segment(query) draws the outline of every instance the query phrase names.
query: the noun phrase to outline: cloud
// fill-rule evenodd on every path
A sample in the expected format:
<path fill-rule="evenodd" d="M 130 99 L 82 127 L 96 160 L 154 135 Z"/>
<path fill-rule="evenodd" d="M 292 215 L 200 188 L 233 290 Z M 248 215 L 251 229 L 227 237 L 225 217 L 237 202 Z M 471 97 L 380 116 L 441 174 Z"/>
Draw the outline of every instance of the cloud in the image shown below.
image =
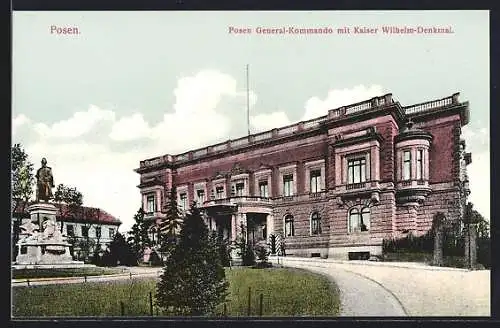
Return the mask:
<path fill-rule="evenodd" d="M 300 121 L 310 120 L 320 116 L 326 115 L 330 109 L 334 109 L 343 106 L 369 99 L 373 97 L 383 95 L 383 88 L 379 85 L 372 85 L 367 87 L 363 85 L 359 85 L 351 88 L 339 89 L 331 89 L 323 100 L 316 96 L 310 98 L 305 102 L 304 109 L 304 113 L 301 118 Z M 285 112 L 281 111 L 276 111 L 271 113 L 255 115 L 250 118 L 250 122 L 254 130 L 257 132 L 268 130 L 273 128 L 287 125 L 292 123 Z"/>
<path fill-rule="evenodd" d="M 379 85 L 373 85 L 366 87 L 363 85 L 359 85 L 349 89 L 334 89 L 329 91 L 325 99 L 323 101 L 318 97 L 312 97 L 306 101 L 304 114 L 302 120 L 307 120 L 328 114 L 328 110 L 333 109 L 358 102 L 370 99 L 370 98 L 383 95 L 383 88 Z"/>
<path fill-rule="evenodd" d="M 250 117 L 250 123 L 252 127 L 254 132 L 259 132 L 291 124 L 290 120 L 288 118 L 286 113 L 282 111 L 277 112 L 273 112 L 268 114 L 261 114 L 254 116 Z"/>
<path fill-rule="evenodd" d="M 83 112 L 81 111 L 74 113 L 72 117 L 68 119 L 54 123 L 50 126 L 44 123 L 36 123 L 34 126 L 35 131 L 43 138 L 70 138 L 81 137 L 90 132 L 97 123 L 104 121 L 115 121 L 115 112 L 108 110 L 104 110 L 94 105 L 90 105 L 89 109 Z"/>
<path fill-rule="evenodd" d="M 136 113 L 130 116 L 120 118 L 112 127 L 109 137 L 113 140 L 118 141 L 127 141 L 145 138 L 151 138 L 150 128 L 148 123 L 144 119 L 143 115 L 139 113 Z"/>

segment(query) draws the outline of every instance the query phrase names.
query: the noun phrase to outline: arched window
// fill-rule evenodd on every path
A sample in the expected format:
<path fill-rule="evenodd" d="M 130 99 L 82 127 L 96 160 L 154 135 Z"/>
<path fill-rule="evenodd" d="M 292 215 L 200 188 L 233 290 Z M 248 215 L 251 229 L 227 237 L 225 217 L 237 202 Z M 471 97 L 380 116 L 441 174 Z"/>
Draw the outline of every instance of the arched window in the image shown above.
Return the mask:
<path fill-rule="evenodd" d="M 368 207 L 364 207 L 361 212 L 356 208 L 350 209 L 349 214 L 348 223 L 349 233 L 364 231 L 370 231 L 370 210 Z"/>
<path fill-rule="evenodd" d="M 294 236 L 294 219 L 292 215 L 288 214 L 289 215 L 286 215 L 284 220 L 285 222 L 284 228 L 285 227 L 284 231 L 285 237 Z"/>
<path fill-rule="evenodd" d="M 311 233 L 312 235 L 316 235 L 321 234 L 321 218 L 318 212 L 314 212 L 311 216 Z"/>
<path fill-rule="evenodd" d="M 361 212 L 361 231 L 369 231 L 370 229 L 370 210 L 368 207 L 364 207 Z"/>
<path fill-rule="evenodd" d="M 360 230 L 360 214 L 357 208 L 354 208 L 349 211 L 348 226 L 349 233 L 356 232 Z"/>

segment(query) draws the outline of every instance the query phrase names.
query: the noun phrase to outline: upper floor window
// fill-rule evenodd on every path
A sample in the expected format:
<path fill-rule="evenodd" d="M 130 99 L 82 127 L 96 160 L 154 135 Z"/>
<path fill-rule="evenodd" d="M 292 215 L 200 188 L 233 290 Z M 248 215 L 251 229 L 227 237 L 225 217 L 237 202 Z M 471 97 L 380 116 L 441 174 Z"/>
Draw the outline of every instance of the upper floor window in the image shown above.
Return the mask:
<path fill-rule="evenodd" d="M 417 152 L 417 156 L 416 161 L 417 159 L 416 175 L 416 179 L 419 180 L 423 180 L 423 151 L 422 149 L 418 149 Z"/>
<path fill-rule="evenodd" d="M 291 175 L 284 175 L 283 178 L 283 192 L 284 196 L 292 196 L 293 194 L 293 175 L 289 174 Z"/>
<path fill-rule="evenodd" d="M 115 229 L 113 228 L 109 228 L 108 232 L 109 234 L 109 238 L 112 239 L 114 238 L 115 233 Z"/>
<path fill-rule="evenodd" d="M 187 208 L 187 194 L 185 193 L 181 193 L 180 196 L 180 204 L 179 204 L 181 209 L 185 211 Z"/>
<path fill-rule="evenodd" d="M 74 230 L 74 226 L 72 225 L 68 225 L 66 226 L 67 232 L 67 236 L 73 236 L 75 235 Z"/>
<path fill-rule="evenodd" d="M 201 189 L 202 190 L 197 190 L 197 200 L 198 204 L 203 204 L 204 201 L 205 203 L 205 191 Z"/>
<path fill-rule="evenodd" d="M 146 213 L 151 213 L 155 212 L 155 196 L 153 195 L 149 195 L 148 197 L 147 195 L 146 208 Z"/>
<path fill-rule="evenodd" d="M 240 183 L 236 183 L 236 196 L 243 196 L 244 190 L 244 183 L 242 182 Z"/>
<path fill-rule="evenodd" d="M 402 179 L 405 180 L 410 180 L 411 176 L 411 154 L 410 150 L 405 150 L 403 153 L 403 164 Z"/>
<path fill-rule="evenodd" d="M 370 227 L 370 210 L 368 207 L 364 207 L 361 212 L 356 208 L 354 208 L 349 211 L 348 226 L 349 233 L 364 231 L 369 231 Z"/>
<path fill-rule="evenodd" d="M 310 172 L 310 192 L 313 193 L 317 193 L 321 191 L 321 170 L 314 170 Z"/>
<path fill-rule="evenodd" d="M 259 193 L 260 197 L 269 197 L 268 182 L 266 181 L 260 181 L 259 184 Z"/>
<path fill-rule="evenodd" d="M 289 215 L 286 215 L 284 220 L 285 222 L 284 228 L 285 227 L 284 231 L 285 237 L 294 236 L 294 219 L 292 215 L 288 214 Z"/>
<path fill-rule="evenodd" d="M 311 233 L 312 235 L 316 235 L 321 234 L 321 219 L 319 213 L 315 212 L 314 212 L 311 217 Z"/>
<path fill-rule="evenodd" d="M 224 196 L 224 187 L 222 186 L 217 186 L 215 190 L 216 192 L 216 198 L 219 199 L 223 198 Z"/>
<path fill-rule="evenodd" d="M 352 184 L 361 183 L 366 181 L 366 159 L 364 158 L 358 158 L 356 159 L 349 159 L 348 162 L 348 184 Z"/>

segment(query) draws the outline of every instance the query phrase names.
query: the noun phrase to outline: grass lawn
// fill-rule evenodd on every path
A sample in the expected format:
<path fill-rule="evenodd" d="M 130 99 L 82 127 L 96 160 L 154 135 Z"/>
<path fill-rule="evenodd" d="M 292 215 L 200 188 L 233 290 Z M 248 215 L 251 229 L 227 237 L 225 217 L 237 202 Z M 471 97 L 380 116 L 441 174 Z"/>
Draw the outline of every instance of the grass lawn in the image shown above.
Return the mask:
<path fill-rule="evenodd" d="M 230 283 L 230 294 L 226 303 L 227 316 L 247 316 L 249 286 L 251 294 L 251 316 L 258 315 L 260 295 L 263 294 L 263 316 L 334 316 L 338 314 L 340 305 L 338 288 L 325 277 L 304 271 L 277 268 L 266 269 L 234 268 L 226 270 L 226 275 Z M 52 285 L 12 288 L 13 317 L 70 316 L 121 316 L 121 301 L 124 306 L 124 315 L 129 316 L 150 316 L 149 293 L 151 292 L 154 299 L 156 283 L 156 279 L 134 279 L 123 281 Z M 161 310 L 154 306 L 153 315 L 162 315 Z M 223 304 L 218 309 L 219 314 L 223 313 Z"/>
<path fill-rule="evenodd" d="M 58 277 L 73 277 L 90 276 L 112 274 L 123 273 L 121 268 L 92 267 L 91 267 L 84 268 L 67 268 L 69 269 L 61 268 L 37 269 L 12 269 L 12 279 L 28 279 L 35 278 Z"/>

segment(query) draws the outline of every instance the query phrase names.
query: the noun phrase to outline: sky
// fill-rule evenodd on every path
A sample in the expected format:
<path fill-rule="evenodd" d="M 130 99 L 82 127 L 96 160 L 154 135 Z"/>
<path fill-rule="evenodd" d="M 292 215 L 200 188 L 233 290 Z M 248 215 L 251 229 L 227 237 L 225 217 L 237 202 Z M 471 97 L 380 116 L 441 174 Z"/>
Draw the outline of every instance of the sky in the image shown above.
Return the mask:
<path fill-rule="evenodd" d="M 53 169 L 55 182 L 77 187 L 84 195 L 84 205 L 100 207 L 123 221 L 120 231 L 126 232 L 134 223 L 133 216 L 140 206 L 139 175 L 133 171 L 141 160 L 165 154 L 174 154 L 247 135 L 246 92 L 246 65 L 249 64 L 250 131 L 256 132 L 324 115 L 331 109 L 389 93 L 404 106 L 445 97 L 460 91 L 460 101 L 470 101 L 470 123 L 461 130 L 473 162 L 468 167 L 471 190 L 470 200 L 484 217 L 490 218 L 489 117 L 489 15 L 487 11 L 419 11 L 215 12 L 37 12 L 21 11 L 13 13 L 13 48 L 12 143 L 21 143 L 37 169 L 43 156 Z M 416 27 L 451 27 L 453 34 L 382 34 L 381 26 Z M 332 34 L 284 35 L 257 34 L 257 28 L 332 28 Z M 354 27 L 378 28 L 377 33 L 367 34 L 354 33 Z M 337 34 L 337 28 L 350 27 L 351 34 Z M 75 34 L 56 33 L 64 29 L 79 32 Z M 232 33 L 240 29 L 251 29 L 252 33 Z"/>

